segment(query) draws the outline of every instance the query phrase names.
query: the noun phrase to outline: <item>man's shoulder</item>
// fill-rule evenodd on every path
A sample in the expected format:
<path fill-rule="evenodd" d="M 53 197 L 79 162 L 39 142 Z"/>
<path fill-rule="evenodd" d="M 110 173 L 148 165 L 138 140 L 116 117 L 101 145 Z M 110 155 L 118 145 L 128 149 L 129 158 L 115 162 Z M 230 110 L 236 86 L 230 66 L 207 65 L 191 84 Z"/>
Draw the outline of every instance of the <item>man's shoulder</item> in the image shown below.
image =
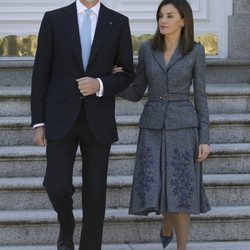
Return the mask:
<path fill-rule="evenodd" d="M 114 10 L 107 7 L 103 4 L 101 4 L 102 7 L 107 13 L 108 14 L 114 18 L 120 19 L 121 20 L 128 20 L 128 17 Z"/>
<path fill-rule="evenodd" d="M 72 10 L 70 9 L 76 8 L 76 7 L 75 3 L 72 3 L 72 4 L 59 8 L 47 11 L 46 11 L 45 15 L 50 16 L 57 16 L 63 14 L 66 10 L 66 12 Z"/>

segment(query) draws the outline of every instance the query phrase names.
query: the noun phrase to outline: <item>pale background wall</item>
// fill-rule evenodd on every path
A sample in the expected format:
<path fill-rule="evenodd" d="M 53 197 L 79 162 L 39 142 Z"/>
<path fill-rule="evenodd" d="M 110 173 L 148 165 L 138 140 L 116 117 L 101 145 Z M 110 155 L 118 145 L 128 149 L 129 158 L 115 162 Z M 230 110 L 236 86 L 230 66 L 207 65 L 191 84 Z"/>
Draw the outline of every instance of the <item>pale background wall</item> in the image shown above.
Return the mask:
<path fill-rule="evenodd" d="M 0 0 L 0 37 L 4 37 L 8 35 L 16 35 L 24 36 L 38 33 L 39 28 L 42 17 L 45 11 L 61 7 L 74 2 L 71 0 Z M 228 16 L 232 16 L 232 0 L 189 0 L 194 13 L 195 23 L 195 33 L 198 35 L 206 33 L 210 33 L 215 34 L 218 38 L 218 56 L 214 57 L 226 58 L 228 54 Z M 103 3 L 112 8 L 124 14 L 130 18 L 130 22 L 132 34 L 138 36 L 145 34 L 153 34 L 156 28 L 155 21 L 155 12 L 160 1 L 150 0 L 102 0 Z"/>

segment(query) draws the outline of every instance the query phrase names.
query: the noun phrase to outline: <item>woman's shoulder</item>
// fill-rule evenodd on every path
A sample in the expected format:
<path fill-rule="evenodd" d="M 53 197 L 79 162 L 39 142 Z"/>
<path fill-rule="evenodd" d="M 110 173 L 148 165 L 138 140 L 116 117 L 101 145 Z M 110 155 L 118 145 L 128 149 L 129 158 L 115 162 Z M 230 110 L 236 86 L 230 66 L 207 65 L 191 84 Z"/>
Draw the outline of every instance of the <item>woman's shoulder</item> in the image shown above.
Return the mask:
<path fill-rule="evenodd" d="M 148 41 L 142 42 L 140 48 L 142 50 L 152 50 L 152 43 L 149 39 Z"/>
<path fill-rule="evenodd" d="M 199 42 L 195 42 L 193 47 L 193 51 L 195 51 L 197 53 L 202 53 L 203 54 L 205 50 L 203 45 Z"/>

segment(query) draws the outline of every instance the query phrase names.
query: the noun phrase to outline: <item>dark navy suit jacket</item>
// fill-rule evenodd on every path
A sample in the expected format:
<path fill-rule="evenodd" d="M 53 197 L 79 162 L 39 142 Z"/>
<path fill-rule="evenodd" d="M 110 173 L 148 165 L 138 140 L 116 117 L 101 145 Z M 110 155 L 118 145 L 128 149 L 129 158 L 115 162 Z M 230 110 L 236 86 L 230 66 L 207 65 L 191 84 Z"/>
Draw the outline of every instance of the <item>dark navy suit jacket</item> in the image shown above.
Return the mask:
<path fill-rule="evenodd" d="M 91 131 L 96 139 L 102 143 L 112 143 L 118 139 L 115 118 L 115 94 L 123 90 L 130 85 L 134 77 L 131 37 L 128 18 L 101 5 L 95 34 L 92 46 L 88 67 L 84 70 L 81 55 L 81 49 L 77 15 L 76 2 L 66 7 L 51 11 L 45 13 L 41 26 L 39 34 L 37 51 L 33 70 L 31 99 L 32 125 L 45 122 L 47 139 L 59 139 L 66 135 L 72 127 L 77 118 L 83 102 L 86 115 Z M 98 78 L 102 80 L 104 87 L 104 95 L 100 98 L 95 95 L 88 96 L 84 100 L 80 99 L 81 95 L 77 86 L 76 79 L 86 76 Z M 113 65 L 123 66 L 124 72 L 112 74 L 112 69 Z"/>

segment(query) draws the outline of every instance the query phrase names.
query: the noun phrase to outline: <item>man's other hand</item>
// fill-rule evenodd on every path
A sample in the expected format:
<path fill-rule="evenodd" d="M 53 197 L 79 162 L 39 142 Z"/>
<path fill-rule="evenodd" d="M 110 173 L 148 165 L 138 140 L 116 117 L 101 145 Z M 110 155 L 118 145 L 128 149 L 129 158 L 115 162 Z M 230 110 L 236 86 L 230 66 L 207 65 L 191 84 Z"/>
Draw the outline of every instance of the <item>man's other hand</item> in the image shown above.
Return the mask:
<path fill-rule="evenodd" d="M 42 127 L 38 127 L 34 129 L 33 136 L 33 141 L 34 141 L 36 145 L 41 146 L 47 146 L 47 141 L 45 137 L 45 127 L 41 126 Z"/>

